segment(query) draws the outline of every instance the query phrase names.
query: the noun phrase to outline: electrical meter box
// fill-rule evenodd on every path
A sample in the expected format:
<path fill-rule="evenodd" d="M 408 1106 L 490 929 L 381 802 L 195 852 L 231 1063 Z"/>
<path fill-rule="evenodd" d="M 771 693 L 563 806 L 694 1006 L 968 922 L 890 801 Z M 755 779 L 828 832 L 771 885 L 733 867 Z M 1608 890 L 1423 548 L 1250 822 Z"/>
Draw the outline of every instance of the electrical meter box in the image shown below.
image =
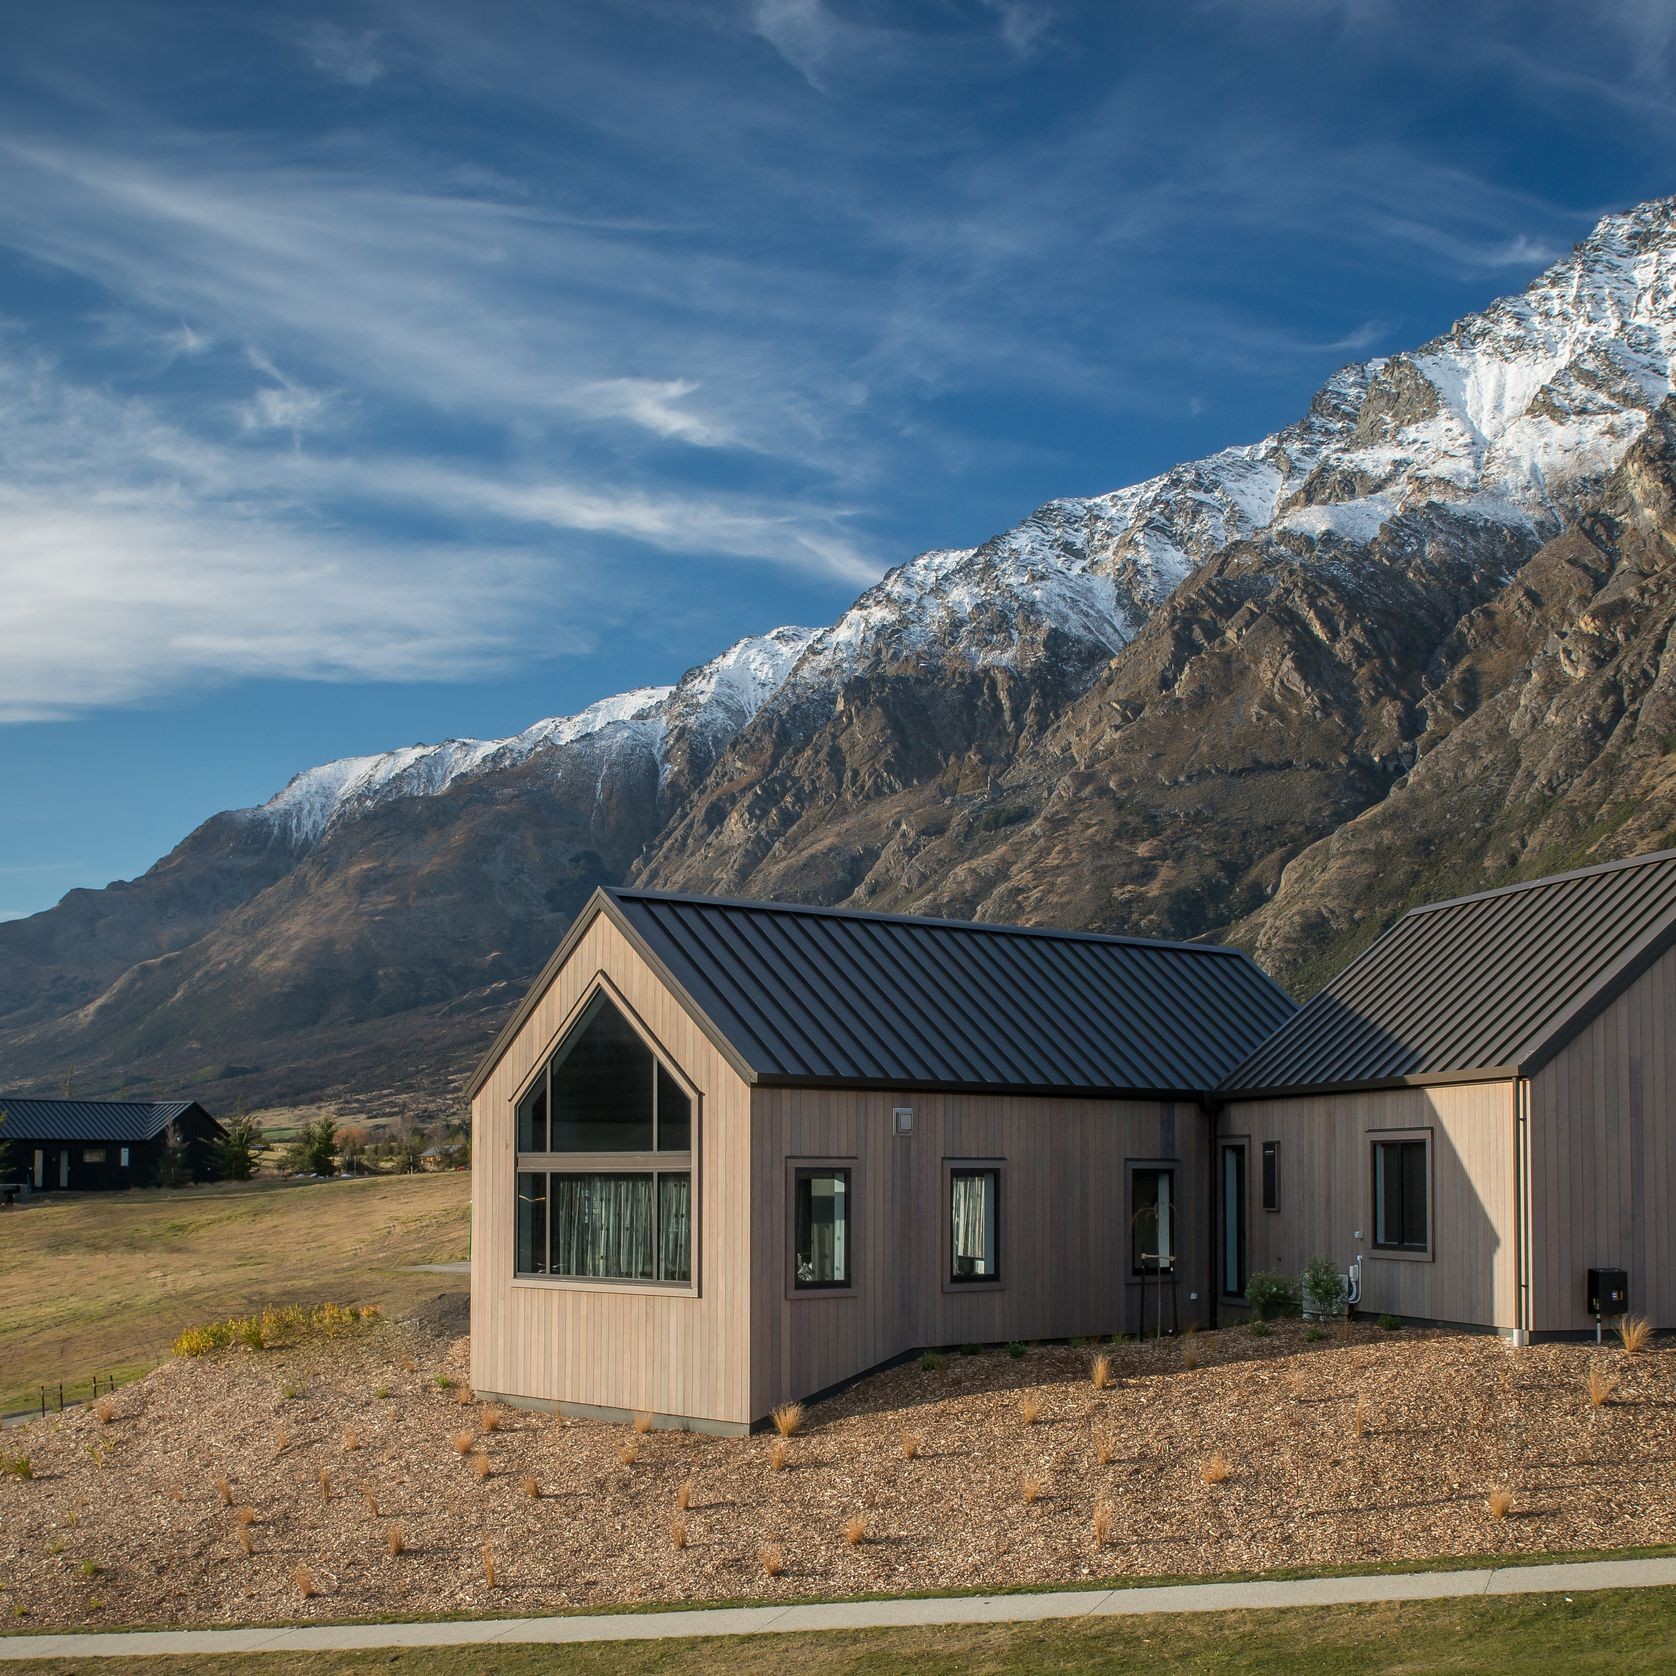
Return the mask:
<path fill-rule="evenodd" d="M 1628 1292 L 1627 1271 L 1620 1268 L 1590 1268 L 1587 1272 L 1588 1301 L 1587 1312 L 1592 1315 L 1613 1316 L 1626 1314 L 1628 1310 Z"/>

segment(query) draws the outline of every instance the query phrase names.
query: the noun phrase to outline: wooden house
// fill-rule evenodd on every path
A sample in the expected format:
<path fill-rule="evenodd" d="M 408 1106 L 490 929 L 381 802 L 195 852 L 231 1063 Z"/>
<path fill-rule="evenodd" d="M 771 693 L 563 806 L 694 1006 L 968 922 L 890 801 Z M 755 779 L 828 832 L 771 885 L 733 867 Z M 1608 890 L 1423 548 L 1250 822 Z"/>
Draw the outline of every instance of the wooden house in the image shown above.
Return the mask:
<path fill-rule="evenodd" d="M 34 1191 L 104 1191 L 155 1185 L 168 1136 L 173 1132 L 183 1148 L 183 1163 L 194 1181 L 210 1180 L 217 1174 L 214 1144 L 224 1137 L 220 1124 L 196 1101 L 128 1101 L 0 1095 L 0 1143 L 7 1156 L 7 1167 L 0 1171 L 0 1185 L 25 1186 Z"/>

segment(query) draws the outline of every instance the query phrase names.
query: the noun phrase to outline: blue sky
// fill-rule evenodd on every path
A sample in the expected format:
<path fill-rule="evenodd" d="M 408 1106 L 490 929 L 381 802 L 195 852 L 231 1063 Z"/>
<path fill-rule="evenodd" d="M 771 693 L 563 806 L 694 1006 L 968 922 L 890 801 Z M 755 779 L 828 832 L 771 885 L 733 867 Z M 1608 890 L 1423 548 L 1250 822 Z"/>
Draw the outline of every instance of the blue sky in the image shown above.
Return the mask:
<path fill-rule="evenodd" d="M 1103 491 L 1290 421 L 1335 366 L 1419 341 L 1531 275 L 1609 210 L 1676 189 L 1676 9 L 1668 5 L 1315 0 L 626 0 L 340 5 L 0 4 L 0 772 L 0 918 L 40 909 L 70 888 L 136 874 L 215 809 L 259 801 L 314 761 L 450 735 L 502 735 L 630 685 L 668 681 L 746 632 L 832 618 L 869 582 L 921 547 L 976 543 L 1054 495 Z"/>

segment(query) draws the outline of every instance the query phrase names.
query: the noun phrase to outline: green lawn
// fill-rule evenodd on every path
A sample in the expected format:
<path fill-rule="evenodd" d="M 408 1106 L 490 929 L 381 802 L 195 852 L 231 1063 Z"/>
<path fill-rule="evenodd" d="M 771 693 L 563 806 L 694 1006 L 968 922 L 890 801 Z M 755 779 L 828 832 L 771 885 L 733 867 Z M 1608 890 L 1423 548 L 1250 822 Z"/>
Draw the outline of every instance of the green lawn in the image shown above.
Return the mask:
<path fill-rule="evenodd" d="M 843 1676 L 908 1671 L 914 1676 L 1023 1676 L 1026 1672 L 1203 1673 L 1230 1676 L 1402 1676 L 1417 1672 L 1466 1672 L 1490 1676 L 1542 1670 L 1543 1676 L 1669 1669 L 1676 1630 L 1676 1590 L 1654 1589 L 1560 1595 L 1050 1622 L 1041 1624 L 838 1632 L 583 1646 L 388 1649 L 346 1654 L 260 1654 L 124 1661 L 122 1670 L 158 1673 L 184 1668 L 196 1676 L 333 1676 L 396 1670 L 435 1676 L 536 1676 L 599 1676 L 631 1669 L 663 1676 L 699 1676 L 725 1666 L 731 1676 Z M 19 1671 L 111 1676 L 118 1666 L 111 1660 L 47 1660 L 20 1664 Z"/>
<path fill-rule="evenodd" d="M 378 1302 L 393 1311 L 445 1289 L 446 1277 L 405 1273 L 405 1265 L 461 1258 L 467 1252 L 469 1173 L 299 1183 L 271 1180 L 180 1190 L 56 1196 L 0 1216 L 0 1414 L 32 1405 L 41 1384 L 85 1384 L 93 1374 L 136 1377 L 164 1359 L 176 1334 L 187 1326 L 272 1304 L 315 1301 Z"/>

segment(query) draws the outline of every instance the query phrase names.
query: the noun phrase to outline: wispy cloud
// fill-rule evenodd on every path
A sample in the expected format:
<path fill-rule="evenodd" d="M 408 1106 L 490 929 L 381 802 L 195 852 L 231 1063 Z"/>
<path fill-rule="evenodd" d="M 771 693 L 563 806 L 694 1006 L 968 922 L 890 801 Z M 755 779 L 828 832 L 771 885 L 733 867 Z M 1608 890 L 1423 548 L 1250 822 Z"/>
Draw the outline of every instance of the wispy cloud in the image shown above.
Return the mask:
<path fill-rule="evenodd" d="M 372 30 L 352 31 L 332 22 L 322 21 L 309 26 L 302 34 L 305 48 L 314 67 L 330 78 L 357 87 L 369 86 L 383 75 L 386 67 L 380 55 L 378 33 Z"/>

